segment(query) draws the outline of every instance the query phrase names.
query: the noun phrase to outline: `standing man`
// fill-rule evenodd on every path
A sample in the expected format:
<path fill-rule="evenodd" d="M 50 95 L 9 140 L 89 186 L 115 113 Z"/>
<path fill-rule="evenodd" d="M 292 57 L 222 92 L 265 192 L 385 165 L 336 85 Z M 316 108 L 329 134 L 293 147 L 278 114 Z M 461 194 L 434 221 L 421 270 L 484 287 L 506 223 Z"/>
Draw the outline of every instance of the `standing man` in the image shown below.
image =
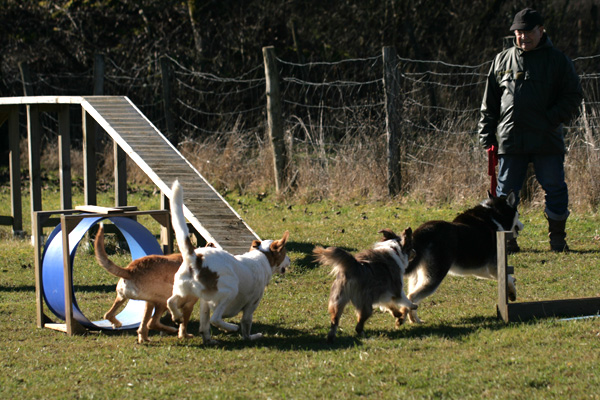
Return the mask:
<path fill-rule="evenodd" d="M 496 196 L 506 195 L 513 190 L 518 200 L 529 162 L 533 163 L 536 178 L 545 192 L 545 215 L 548 222 L 551 251 L 569 251 L 566 241 L 565 225 L 569 215 L 568 204 L 568 190 L 565 182 L 564 165 L 565 150 L 563 125 L 576 116 L 583 96 L 579 78 L 570 59 L 554 47 L 543 26 L 543 18 L 537 11 L 527 8 L 515 15 L 511 30 L 515 34 L 514 46 L 498 54 L 491 65 L 480 112 L 481 116 L 478 127 L 480 142 L 488 152 L 497 150 L 499 163 Z M 515 239 L 508 243 L 508 252 L 516 252 L 520 250 Z"/>

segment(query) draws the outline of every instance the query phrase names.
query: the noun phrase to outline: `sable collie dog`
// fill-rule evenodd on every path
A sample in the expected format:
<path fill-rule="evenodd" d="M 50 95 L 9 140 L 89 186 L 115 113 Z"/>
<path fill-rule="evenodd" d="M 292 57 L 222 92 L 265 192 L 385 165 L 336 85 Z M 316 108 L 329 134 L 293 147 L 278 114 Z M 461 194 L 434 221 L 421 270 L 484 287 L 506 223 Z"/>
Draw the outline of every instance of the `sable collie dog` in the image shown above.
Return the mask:
<path fill-rule="evenodd" d="M 176 328 L 162 324 L 159 320 L 167 309 L 167 300 L 172 295 L 174 277 L 183 260 L 182 254 L 160 255 L 150 255 L 134 260 L 125 268 L 121 268 L 109 259 L 105 250 L 103 225 L 101 224 L 97 233 L 95 243 L 95 253 L 98 263 L 113 275 L 120 278 L 116 289 L 117 295 L 113 305 L 104 316 L 115 328 L 121 327 L 121 323 L 116 317 L 119 308 L 130 299 L 146 301 L 144 314 L 138 330 L 138 343 L 149 342 L 148 333 L 149 329 L 159 330 L 171 333 L 178 332 Z M 183 313 L 182 323 L 180 323 L 178 337 L 183 338 L 193 337 L 185 331 L 195 302 L 194 298 L 189 300 Z"/>
<path fill-rule="evenodd" d="M 428 221 L 415 230 L 413 237 L 413 245 L 416 255 L 410 262 L 405 272 L 407 279 L 407 296 L 417 306 L 424 298 L 433 294 L 447 274 L 462 276 L 473 276 L 485 279 L 497 280 L 497 248 L 496 231 L 510 231 L 516 236 L 523 226 L 519 219 L 514 192 L 502 197 L 494 197 L 488 192 L 488 198 L 480 204 L 458 215 L 452 222 L 442 221 Z M 508 282 L 509 300 L 516 300 L 515 278 L 509 275 Z M 416 309 L 403 308 L 403 313 L 408 313 L 410 322 L 423 322 L 418 318 Z"/>
<path fill-rule="evenodd" d="M 335 278 L 330 293 L 328 310 L 331 320 L 331 324 L 327 339 L 330 343 L 334 341 L 340 318 L 346 305 L 350 302 L 355 306 L 358 321 L 355 330 L 358 335 L 364 335 L 364 325 L 367 319 L 372 315 L 374 306 L 378 306 L 392 314 L 396 319 L 396 327 L 400 326 L 405 319 L 400 307 L 412 309 L 417 307 L 407 297 L 403 290 L 403 275 L 408 262 L 412 247 L 412 230 L 408 228 L 399 236 L 389 229 L 380 230 L 384 237 L 370 249 L 361 252 L 354 256 L 340 248 L 334 247 L 325 248 L 318 246 L 312 252 L 319 263 L 332 267 L 331 273 Z"/>
<path fill-rule="evenodd" d="M 175 275 L 172 296 L 167 300 L 168 307 L 175 321 L 179 321 L 186 316 L 181 311 L 189 307 L 188 302 L 200 298 L 200 329 L 205 343 L 210 344 L 217 343 L 211 339 L 210 325 L 229 332 L 239 331 L 239 326 L 225 321 L 222 319 L 233 317 L 242 312 L 241 325 L 241 332 L 244 339 L 254 340 L 263 337 L 260 333 L 251 334 L 253 315 L 259 304 L 265 289 L 274 272 L 284 273 L 290 262 L 285 247 L 289 233 L 286 231 L 280 240 L 253 241 L 249 251 L 242 255 L 234 256 L 222 249 L 214 248 L 204 248 L 194 249 L 188 237 L 189 233 L 183 212 L 183 192 L 179 182 L 175 181 L 172 188 L 173 193 L 171 205 L 171 212 L 176 238 L 183 255 L 183 261 Z"/>

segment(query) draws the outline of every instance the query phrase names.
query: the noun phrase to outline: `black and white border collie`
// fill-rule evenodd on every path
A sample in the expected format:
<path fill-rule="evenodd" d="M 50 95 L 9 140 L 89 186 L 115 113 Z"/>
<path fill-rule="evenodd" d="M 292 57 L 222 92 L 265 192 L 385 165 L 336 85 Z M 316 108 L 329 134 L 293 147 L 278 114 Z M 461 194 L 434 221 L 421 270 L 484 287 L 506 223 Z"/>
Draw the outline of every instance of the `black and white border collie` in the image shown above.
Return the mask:
<path fill-rule="evenodd" d="M 462 276 L 473 276 L 485 279 L 497 280 L 497 248 L 496 231 L 510 231 L 516 236 L 523 226 L 519 219 L 514 192 L 502 197 L 494 197 L 488 193 L 488 198 L 480 204 L 458 215 L 452 222 L 442 221 L 428 221 L 415 230 L 413 237 L 413 247 L 416 254 L 404 272 L 407 279 L 407 298 L 417 305 L 424 299 L 435 292 L 447 274 Z M 509 275 L 508 284 L 509 300 L 516 300 L 515 278 Z M 401 311 L 408 315 L 409 321 L 414 323 L 423 322 L 418 318 L 416 309 L 405 308 Z"/>

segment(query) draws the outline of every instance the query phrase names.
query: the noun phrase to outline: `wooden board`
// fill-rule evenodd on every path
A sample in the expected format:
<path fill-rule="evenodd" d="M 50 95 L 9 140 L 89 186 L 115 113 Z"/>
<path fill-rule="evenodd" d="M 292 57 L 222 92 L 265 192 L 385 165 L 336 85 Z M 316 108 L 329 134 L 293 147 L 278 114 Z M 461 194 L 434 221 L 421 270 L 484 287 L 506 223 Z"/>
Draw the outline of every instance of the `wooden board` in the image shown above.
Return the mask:
<path fill-rule="evenodd" d="M 248 250 L 253 240 L 260 238 L 207 181 L 181 154 L 143 115 L 126 97 L 112 96 L 90 96 L 83 98 L 82 107 L 92 116 L 126 153 L 150 178 L 169 199 L 171 198 L 171 186 L 175 180 L 179 180 L 184 192 L 185 215 L 189 222 L 207 242 L 211 242 L 234 254 L 242 254 Z"/>
<path fill-rule="evenodd" d="M 508 275 L 514 273 L 514 267 L 507 265 L 506 241 L 512 237 L 511 232 L 497 232 L 497 257 L 498 293 L 497 316 L 505 322 L 522 322 L 534 319 L 554 317 L 563 318 L 581 316 L 596 316 L 600 314 L 600 297 L 548 300 L 528 302 L 509 302 L 507 297 L 507 281 Z"/>
<path fill-rule="evenodd" d="M 126 96 L 24 96 L 20 97 L 0 98 L 0 116 L 4 120 L 14 105 L 30 105 L 35 112 L 28 113 L 32 120 L 31 124 L 36 126 L 31 133 L 39 136 L 38 112 L 43 111 L 60 111 L 65 104 L 79 104 L 85 112 L 86 121 L 94 120 L 147 175 L 167 198 L 171 198 L 171 187 L 176 178 L 180 183 L 184 192 L 184 214 L 193 227 L 207 242 L 211 242 L 235 254 L 240 254 L 246 252 L 254 239 L 260 239 L 257 235 L 194 167 L 140 111 Z M 39 179 L 39 166 L 34 164 L 32 170 L 32 211 L 41 210 L 41 197 Z M 34 146 L 39 140 L 38 136 L 31 138 L 30 151 L 33 155 L 40 151 Z M 96 193 L 88 193 L 87 204 L 94 204 Z M 89 179 L 95 181 L 95 174 L 90 173 Z M 112 212 L 108 210 L 102 211 L 94 210 L 94 212 Z M 34 161 L 37 157 L 30 156 Z"/>

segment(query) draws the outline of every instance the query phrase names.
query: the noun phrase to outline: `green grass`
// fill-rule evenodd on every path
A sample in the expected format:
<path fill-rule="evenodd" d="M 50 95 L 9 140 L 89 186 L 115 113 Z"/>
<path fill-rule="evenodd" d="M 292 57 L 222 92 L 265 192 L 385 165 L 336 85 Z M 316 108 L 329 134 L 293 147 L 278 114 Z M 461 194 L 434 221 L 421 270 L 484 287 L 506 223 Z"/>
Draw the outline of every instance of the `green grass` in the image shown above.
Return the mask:
<path fill-rule="evenodd" d="M 264 199 L 231 196 L 230 203 L 262 238 L 276 238 L 289 229 L 293 268 L 285 277 L 274 276 L 255 315 L 254 332 L 264 332 L 265 339 L 251 343 L 242 341 L 239 335 L 212 331 L 222 344 L 207 348 L 198 337 L 186 341 L 151 331 L 151 344 L 137 345 L 135 331 L 113 334 L 91 332 L 83 336 L 69 336 L 53 330 L 36 328 L 33 252 L 28 240 L 12 239 L 9 228 L 0 226 L 0 392 L 4 398 L 273 398 L 407 398 L 598 399 L 600 383 L 600 319 L 568 320 L 544 319 L 526 323 L 504 324 L 496 319 L 495 304 L 497 295 L 495 282 L 449 276 L 437 292 L 422 303 L 419 314 L 426 323 L 395 328 L 391 316 L 378 312 L 366 323 L 366 338 L 355 338 L 352 306 L 344 314 L 336 344 L 328 346 L 325 339 L 329 324 L 326 310 L 331 278 L 327 270 L 313 264 L 310 253 L 315 244 L 341 246 L 356 252 L 378 240 L 380 228 L 402 229 L 417 226 L 427 219 L 452 219 L 464 206 L 427 207 L 416 203 L 390 203 L 343 204 L 331 201 L 311 204 L 286 204 Z M 521 212 L 526 227 L 519 240 L 524 251 L 508 260 L 515 268 L 520 301 L 600 296 L 600 246 L 598 213 L 573 213 L 568 225 L 569 243 L 574 251 L 565 255 L 547 252 L 546 225 L 538 206 Z M 75 259 L 74 276 L 77 298 L 87 317 L 99 319 L 112 303 L 116 280 L 95 264 L 91 252 L 82 246 Z M 143 190 L 129 199 L 141 209 L 157 209 L 159 198 Z M 128 262 L 127 253 L 113 240 L 109 247 L 112 258 L 122 265 Z M 9 215 L 9 194 L 5 188 L 0 190 L 0 214 Z M 48 195 L 44 209 L 58 208 L 52 195 Z M 100 194 L 99 204 L 111 205 L 110 194 Z M 197 333 L 198 325 L 196 312 L 189 331 Z M 151 230 L 158 226 L 147 220 Z"/>

